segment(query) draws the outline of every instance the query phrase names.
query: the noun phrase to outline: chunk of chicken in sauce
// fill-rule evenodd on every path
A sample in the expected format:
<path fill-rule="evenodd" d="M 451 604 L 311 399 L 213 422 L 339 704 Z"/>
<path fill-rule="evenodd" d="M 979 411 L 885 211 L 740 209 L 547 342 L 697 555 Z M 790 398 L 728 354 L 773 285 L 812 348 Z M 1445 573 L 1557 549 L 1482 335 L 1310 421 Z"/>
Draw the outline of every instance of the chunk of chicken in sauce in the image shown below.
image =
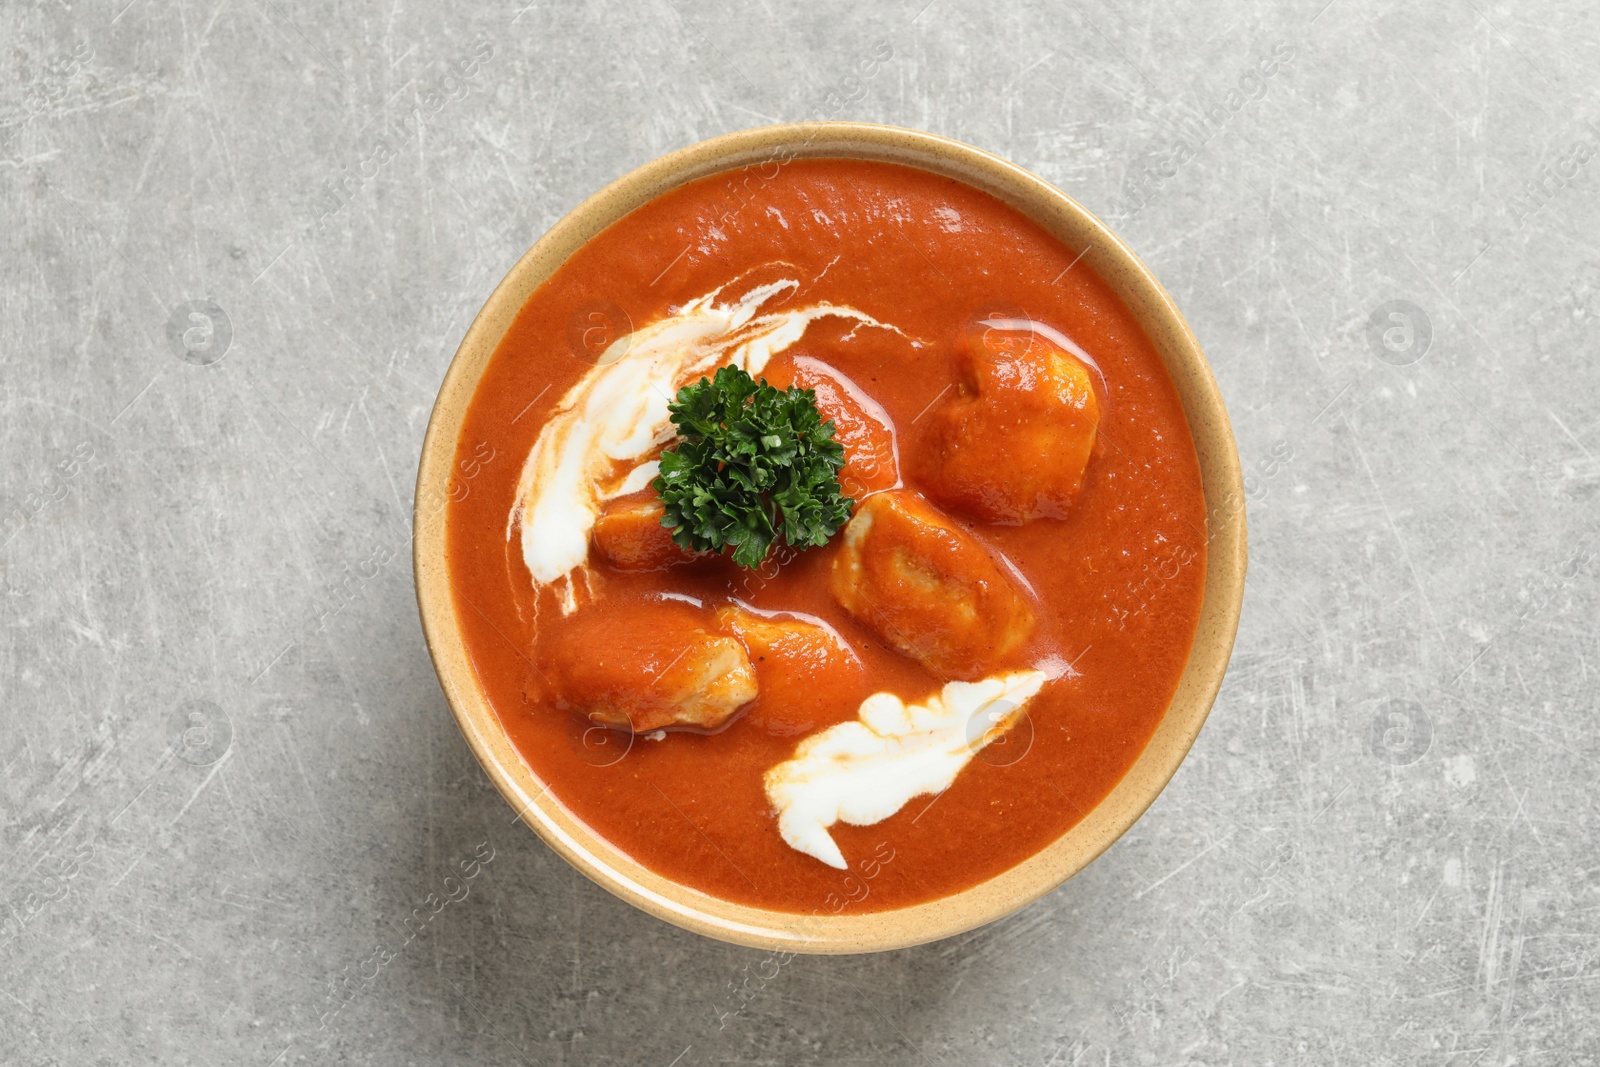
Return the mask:
<path fill-rule="evenodd" d="M 554 632 L 540 648 L 541 668 L 555 690 L 557 706 L 604 725 L 641 732 L 680 726 L 708 732 L 721 727 L 758 695 L 757 677 L 743 645 L 734 637 L 719 633 L 715 616 L 706 609 L 669 599 L 592 605 L 555 624 Z"/>
<path fill-rule="evenodd" d="M 759 614 L 738 603 L 717 610 L 722 629 L 735 635 L 744 646 L 754 666 L 761 696 L 747 714 L 751 723 L 777 736 L 795 736 L 854 717 L 856 705 L 870 692 L 862 662 L 847 642 L 828 625 L 795 616 Z"/>
<path fill-rule="evenodd" d="M 975 539 L 913 491 L 899 488 L 869 497 L 847 525 L 830 573 L 832 593 L 841 606 L 894 647 L 945 679 L 979 678 L 1026 641 L 1035 628 L 1035 614 L 1022 584 Z"/>
<path fill-rule="evenodd" d="M 839 474 L 842 492 L 859 501 L 872 493 L 893 487 L 901 481 L 896 443 L 888 415 L 877 403 L 843 373 L 816 358 L 802 355 L 775 359 L 763 377 L 779 390 L 794 385 L 814 391 L 817 409 L 825 421 L 833 421 L 835 428 L 834 439 L 843 447 L 845 463 Z"/>
<path fill-rule="evenodd" d="M 682 548 L 672 541 L 671 530 L 661 525 L 664 507 L 656 491 L 649 488 L 609 500 L 602 508 L 593 526 L 592 539 L 597 556 L 616 569 L 627 571 L 654 571 L 696 559 L 698 554 Z"/>
<path fill-rule="evenodd" d="M 929 412 L 923 478 L 928 494 L 946 507 L 984 522 L 1015 525 L 1040 517 L 1064 518 L 1079 488 L 1095 442 L 1100 416 L 1099 403 L 1087 366 L 1037 333 L 990 330 L 971 334 L 964 340 L 956 393 Z"/>

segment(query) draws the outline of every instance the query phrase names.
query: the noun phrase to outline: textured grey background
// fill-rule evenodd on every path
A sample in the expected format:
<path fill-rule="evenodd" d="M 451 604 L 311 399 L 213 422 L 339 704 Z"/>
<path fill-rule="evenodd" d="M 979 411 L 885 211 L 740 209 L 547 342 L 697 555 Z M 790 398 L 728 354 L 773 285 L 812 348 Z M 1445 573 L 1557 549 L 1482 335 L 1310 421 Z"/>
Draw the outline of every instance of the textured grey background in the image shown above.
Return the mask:
<path fill-rule="evenodd" d="M 1281 7 L 1164 3 L 537 4 L 436 12 L 441 5 L 113 0 L 78 5 L 8 2 L 0 14 L 0 201 L 4 206 L 0 348 L 0 679 L 0 1060 L 8 1064 L 447 1063 L 1566 1064 L 1600 1058 L 1600 866 L 1595 699 L 1600 272 L 1596 175 L 1600 15 L 1592 4 L 1432 3 L 1404 12 L 1376 0 L 1306 0 Z M 510 817 L 450 721 L 419 636 L 407 554 L 414 465 L 435 389 L 471 316 L 523 249 L 605 181 L 665 151 L 735 128 L 804 118 L 863 118 L 925 128 L 999 152 L 1059 184 L 1115 226 L 1168 285 L 1213 359 L 1250 473 L 1251 579 L 1233 669 L 1192 757 L 1135 830 L 1075 881 L 1003 923 L 947 942 L 878 957 L 770 962 L 638 914 L 579 877 Z M 442 881 L 477 851 L 494 857 L 466 884 Z M 1249 75 L 1282 42 L 1294 53 L 1268 77 Z M 886 46 L 893 55 L 863 79 L 860 63 Z"/>

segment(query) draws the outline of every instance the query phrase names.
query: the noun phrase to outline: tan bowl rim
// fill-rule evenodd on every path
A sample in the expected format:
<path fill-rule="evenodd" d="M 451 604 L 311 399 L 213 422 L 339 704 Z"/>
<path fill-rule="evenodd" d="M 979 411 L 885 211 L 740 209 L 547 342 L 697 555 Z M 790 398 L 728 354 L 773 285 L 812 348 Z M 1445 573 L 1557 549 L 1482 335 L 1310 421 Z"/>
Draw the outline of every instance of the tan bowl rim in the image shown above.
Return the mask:
<path fill-rule="evenodd" d="M 543 841 L 591 880 L 642 910 L 686 929 L 737 944 L 786 952 L 845 953 L 887 950 L 945 938 L 1001 918 L 1059 886 L 1107 849 L 1157 798 L 1192 745 L 1217 695 L 1230 657 L 1242 603 L 1246 565 L 1246 531 L 1240 466 L 1228 416 L 1209 366 L 1185 320 L 1154 276 L 1114 234 L 1070 197 L 1024 169 L 971 145 L 928 133 L 876 124 L 827 122 L 780 125 L 730 133 L 669 153 L 620 177 L 573 209 L 528 250 L 494 290 L 468 330 L 443 380 L 422 447 L 415 500 L 413 564 L 424 633 L 440 682 L 462 734 L 498 790 Z M 743 168 L 745 187 L 794 158 L 854 158 L 900 163 L 962 180 L 1007 202 L 1063 240 L 1119 294 L 1155 344 L 1182 400 L 1200 462 L 1208 512 L 1208 554 L 1203 607 L 1193 646 L 1174 698 L 1150 742 L 1117 786 L 1073 828 L 1044 849 L 1000 875 L 948 897 L 905 908 L 859 914 L 792 914 L 734 904 L 680 885 L 647 869 L 597 835 L 562 806 L 516 752 L 479 685 L 457 622 L 448 569 L 445 502 L 464 413 L 488 361 L 524 301 L 575 249 L 637 206 L 680 184 L 711 174 Z"/>

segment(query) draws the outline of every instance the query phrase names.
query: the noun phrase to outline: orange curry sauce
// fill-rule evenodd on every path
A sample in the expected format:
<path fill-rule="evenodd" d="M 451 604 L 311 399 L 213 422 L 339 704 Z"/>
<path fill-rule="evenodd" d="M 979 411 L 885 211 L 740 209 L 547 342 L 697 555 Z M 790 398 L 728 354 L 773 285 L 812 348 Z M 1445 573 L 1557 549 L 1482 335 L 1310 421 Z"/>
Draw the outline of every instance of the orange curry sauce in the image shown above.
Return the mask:
<path fill-rule="evenodd" d="M 734 186 L 726 174 L 691 183 L 646 204 L 586 244 L 527 301 L 486 369 L 464 422 L 448 528 L 449 562 L 464 637 L 482 686 L 515 745 L 561 803 L 614 845 L 666 877 L 728 901 L 800 913 L 880 911 L 950 895 L 1004 871 L 1055 841 L 1107 795 L 1142 752 L 1176 689 L 1197 626 L 1205 568 L 1205 511 L 1198 464 L 1178 397 L 1152 345 L 1112 290 L 1067 247 L 999 200 L 948 178 L 892 164 L 813 159 L 785 164 L 771 177 Z M 1105 374 L 1098 439 L 1069 515 L 1009 525 L 958 524 L 1011 561 L 1039 595 L 1042 640 L 1076 672 L 1048 683 L 1010 736 L 973 759 L 944 795 L 919 797 L 879 825 L 830 829 L 852 869 L 842 873 L 786 845 L 763 789 L 763 772 L 791 757 L 801 735 L 854 717 L 862 698 L 885 688 L 912 702 L 936 692 L 943 682 L 845 614 L 829 595 L 828 568 L 839 541 L 755 574 L 719 559 L 647 573 L 600 572 L 595 591 L 617 606 L 673 590 L 716 605 L 734 597 L 760 609 L 808 612 L 828 620 L 855 649 L 865 669 L 770 686 L 729 727 L 714 736 L 671 731 L 663 741 L 609 734 L 557 709 L 539 653 L 565 622 L 553 593 L 536 594 L 515 538 L 506 538 L 521 467 L 551 409 L 614 337 L 744 275 L 799 280 L 792 308 L 828 301 L 857 308 L 908 335 L 824 318 L 781 358 L 814 357 L 842 371 L 886 409 L 896 427 L 903 479 L 915 489 L 920 415 L 956 381 L 959 340 L 975 319 L 1008 308 L 1058 329 L 1089 353 Z"/>

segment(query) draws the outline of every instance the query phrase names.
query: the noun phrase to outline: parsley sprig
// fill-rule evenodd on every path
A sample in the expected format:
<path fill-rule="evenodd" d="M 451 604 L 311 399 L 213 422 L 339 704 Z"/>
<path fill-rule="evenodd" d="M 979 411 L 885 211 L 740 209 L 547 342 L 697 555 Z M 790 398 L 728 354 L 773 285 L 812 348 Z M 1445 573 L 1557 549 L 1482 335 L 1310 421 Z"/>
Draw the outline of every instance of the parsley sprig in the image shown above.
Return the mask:
<path fill-rule="evenodd" d="M 782 391 L 734 366 L 724 366 L 712 377 L 684 386 L 668 409 L 680 439 L 661 456 L 659 476 L 652 483 L 666 508 L 661 524 L 671 530 L 674 543 L 687 550 L 721 552 L 731 546 L 734 563 L 749 569 L 760 564 L 777 538 L 796 548 L 823 546 L 848 519 L 854 502 L 843 495 L 837 476 L 843 464 L 843 447 L 834 440 L 834 423 L 822 421 L 813 390 L 792 387 Z"/>

